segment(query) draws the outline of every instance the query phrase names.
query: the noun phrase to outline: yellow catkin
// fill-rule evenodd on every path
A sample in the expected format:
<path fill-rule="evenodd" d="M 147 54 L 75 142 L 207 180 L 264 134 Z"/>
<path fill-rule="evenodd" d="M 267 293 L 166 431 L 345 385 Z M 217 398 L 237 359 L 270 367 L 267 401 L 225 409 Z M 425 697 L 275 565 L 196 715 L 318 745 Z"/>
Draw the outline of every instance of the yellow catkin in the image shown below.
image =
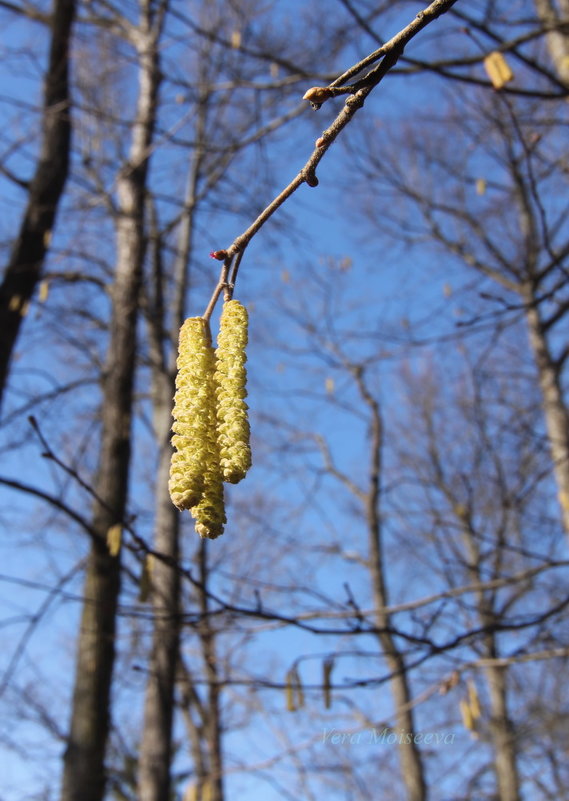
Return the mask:
<path fill-rule="evenodd" d="M 210 347 L 209 352 L 210 361 L 207 376 L 208 394 L 211 399 L 207 409 L 204 458 L 203 465 L 204 487 L 200 501 L 190 511 L 195 520 L 195 531 L 203 538 L 215 539 L 222 534 L 226 520 L 223 485 L 220 463 L 219 448 L 216 432 L 216 415 L 214 397 L 214 372 L 215 360 L 214 351 Z"/>
<path fill-rule="evenodd" d="M 187 318 L 180 330 L 176 385 L 173 414 L 174 421 L 172 443 L 175 449 L 171 462 L 169 488 L 172 501 L 179 510 L 190 509 L 200 502 L 204 489 L 204 466 L 207 462 L 209 410 L 213 404 L 212 391 L 212 352 L 203 318 Z"/>
<path fill-rule="evenodd" d="M 463 724 L 467 730 L 474 731 L 474 720 L 470 706 L 467 700 L 461 699 L 459 702 L 459 708 Z"/>
<path fill-rule="evenodd" d="M 296 666 L 293 666 L 287 673 L 285 679 L 285 693 L 287 709 L 288 711 L 295 712 L 304 706 L 304 694 L 300 675 Z"/>
<path fill-rule="evenodd" d="M 481 709 L 480 702 L 477 690 L 475 685 L 473 681 L 469 679 L 468 684 L 468 701 L 472 716 L 473 720 L 478 720 L 481 716 Z"/>
<path fill-rule="evenodd" d="M 294 690 L 292 680 L 291 671 L 288 671 L 286 675 L 285 682 L 285 691 L 286 703 L 287 711 L 293 712 L 296 711 L 296 708 L 294 696 Z"/>
<path fill-rule="evenodd" d="M 251 465 L 250 432 L 246 401 L 246 355 L 248 316 L 247 311 L 237 299 L 225 303 L 220 320 L 220 328 L 216 353 L 216 367 L 215 378 L 217 401 L 217 428 L 220 464 L 223 480 L 230 483 L 237 483 L 242 480 Z"/>
<path fill-rule="evenodd" d="M 484 60 L 484 67 L 493 86 L 497 91 L 509 82 L 513 80 L 514 75 L 502 53 L 498 51 L 492 51 Z"/>

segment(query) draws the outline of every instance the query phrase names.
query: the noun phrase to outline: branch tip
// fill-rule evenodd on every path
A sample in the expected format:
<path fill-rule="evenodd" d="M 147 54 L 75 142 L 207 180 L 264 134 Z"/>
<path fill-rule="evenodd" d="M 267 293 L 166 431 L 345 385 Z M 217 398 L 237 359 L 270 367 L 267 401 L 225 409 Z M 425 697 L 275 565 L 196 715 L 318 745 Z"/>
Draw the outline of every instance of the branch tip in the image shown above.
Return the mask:
<path fill-rule="evenodd" d="M 333 96 L 333 92 L 332 89 L 325 87 L 312 87 L 304 93 L 302 100 L 308 100 L 311 104 L 313 109 L 318 110 L 322 104 Z"/>

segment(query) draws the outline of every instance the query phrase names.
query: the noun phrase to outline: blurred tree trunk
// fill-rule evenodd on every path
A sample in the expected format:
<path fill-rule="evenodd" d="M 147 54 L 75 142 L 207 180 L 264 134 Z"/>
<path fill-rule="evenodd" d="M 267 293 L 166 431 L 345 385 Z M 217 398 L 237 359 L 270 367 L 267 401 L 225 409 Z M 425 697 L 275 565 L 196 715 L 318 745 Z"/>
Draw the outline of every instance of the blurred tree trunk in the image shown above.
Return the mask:
<path fill-rule="evenodd" d="M 514 445 L 511 439 L 496 429 L 484 383 L 490 379 L 473 371 L 465 383 L 456 375 L 456 396 L 451 402 L 438 387 L 443 386 L 445 373 L 442 366 L 439 372 L 409 385 L 410 396 L 417 399 L 415 416 L 419 428 L 425 430 L 425 465 L 415 449 L 406 458 L 424 486 L 429 505 L 425 518 L 432 516 L 431 526 L 440 543 L 438 556 L 452 588 L 463 583 L 475 588 L 472 598 L 462 609 L 456 607 L 454 615 L 476 615 L 476 626 L 481 633 L 480 644 L 473 644 L 476 654 L 481 658 L 489 699 L 487 722 L 492 748 L 497 791 L 495 797 L 501 801 L 521 801 L 521 781 L 516 730 L 510 714 L 508 696 L 516 690 L 509 676 L 506 654 L 510 652 L 506 638 L 500 632 L 514 606 L 531 593 L 532 582 L 512 584 L 507 593 L 484 587 L 485 583 L 512 574 L 528 565 L 524 553 L 517 553 L 511 544 L 524 542 L 523 523 L 528 496 L 520 493 L 519 486 L 528 487 L 535 481 L 535 464 L 524 456 L 524 451 L 533 447 L 526 439 L 530 425 L 520 431 Z M 469 689 L 468 705 L 471 718 L 464 725 L 477 731 L 482 713 L 478 699 L 474 709 Z M 452 441 L 462 435 L 460 449 L 453 450 Z M 500 394 L 500 385 L 492 383 L 492 394 Z M 514 471 L 510 466 L 514 459 L 520 468 Z"/>
<path fill-rule="evenodd" d="M 490 728 L 494 749 L 494 758 L 499 801 L 520 801 L 520 785 L 515 744 L 514 730 L 508 713 L 507 694 L 507 667 L 487 667 L 486 675 L 490 701 Z"/>
<path fill-rule="evenodd" d="M 208 540 L 201 540 L 196 551 L 200 583 L 196 583 L 197 603 L 200 613 L 199 636 L 201 656 L 205 667 L 205 682 L 196 683 L 193 672 L 180 656 L 178 676 L 180 691 L 180 705 L 189 740 L 193 767 L 191 782 L 185 791 L 184 798 L 188 801 L 224 801 L 221 707 L 221 692 L 216 643 L 217 631 L 211 626 L 208 596 L 210 576 L 210 567 L 208 563 Z M 199 692 L 199 684 L 205 684 L 204 693 Z"/>
<path fill-rule="evenodd" d="M 369 545 L 369 566 L 371 575 L 374 604 L 376 610 L 376 623 L 379 630 L 378 639 L 391 675 L 390 684 L 394 702 L 397 729 L 406 733 L 415 733 L 415 726 L 412 705 L 412 697 L 407 678 L 405 660 L 389 630 L 391 626 L 391 617 L 385 610 L 389 605 L 389 598 L 385 575 L 382 549 L 381 488 L 383 442 L 384 434 L 380 404 L 370 391 L 364 380 L 363 368 L 356 366 L 351 369 L 363 401 L 368 408 L 370 416 L 370 460 L 369 483 L 364 503 Z M 406 790 L 407 801 L 425 801 L 428 796 L 421 753 L 413 737 L 411 742 L 400 745 L 399 752 L 402 779 Z"/>
<path fill-rule="evenodd" d="M 160 76 L 158 47 L 166 3 L 154 14 L 151 2 L 142 4 L 141 27 L 132 33 L 139 59 L 139 93 L 129 158 L 117 177 L 118 204 L 116 225 L 117 255 L 115 279 L 112 291 L 113 304 L 109 343 L 103 383 L 101 447 L 96 481 L 93 526 L 98 536 L 93 540 L 87 567 L 84 603 L 79 641 L 69 740 L 64 759 L 62 801 L 102 801 L 105 787 L 105 754 L 110 725 L 110 692 L 115 652 L 116 613 L 120 586 L 120 550 L 113 554 L 107 543 L 108 533 L 122 529 L 125 519 L 130 459 L 130 443 L 139 295 L 145 246 L 144 231 L 145 190 L 150 146 L 153 136 Z"/>
<path fill-rule="evenodd" d="M 542 23 L 550 29 L 546 38 L 549 52 L 556 71 L 560 79 L 569 86 L 569 0 L 558 0 L 559 9 L 551 0 L 534 0 L 538 16 Z"/>
<path fill-rule="evenodd" d="M 507 668 L 503 666 L 490 666 L 485 669 L 490 705 L 490 716 L 489 725 L 494 753 L 494 762 L 499 801 L 520 801 L 520 780 L 518 771 L 514 729 L 508 711 L 507 689 Z M 452 487 L 448 485 L 440 487 L 446 496 L 451 500 L 452 508 L 463 536 L 467 557 L 466 563 L 469 581 L 473 584 L 480 586 L 484 583 L 483 557 L 480 548 L 480 543 L 483 539 L 480 532 L 475 530 L 473 523 L 474 512 L 461 504 Z M 486 632 L 483 638 L 484 655 L 491 660 L 499 656 L 499 646 L 495 632 L 501 618 L 491 594 L 478 589 L 476 596 L 476 602 L 479 619 Z M 498 539 L 494 560 L 496 567 L 501 564 L 502 556 L 500 552 L 503 545 Z M 436 443 L 431 442 L 431 453 L 436 453 L 437 448 Z M 437 474 L 443 476 L 440 463 L 436 468 Z M 496 524 L 496 532 L 500 532 L 500 525 Z"/>
<path fill-rule="evenodd" d="M 390 673 L 389 684 L 393 699 L 398 739 L 400 734 L 415 734 L 415 725 L 412 695 L 407 676 L 407 667 L 404 655 L 391 632 L 393 619 L 387 610 L 390 602 L 385 572 L 385 561 L 382 542 L 383 526 L 381 507 L 382 503 L 382 483 L 384 435 L 381 405 L 368 386 L 363 365 L 351 362 L 342 352 L 338 344 L 328 341 L 328 346 L 345 371 L 352 375 L 363 404 L 367 407 L 369 454 L 369 469 L 367 486 L 364 490 L 358 486 L 345 474 L 336 468 L 327 444 L 322 437 L 316 436 L 328 471 L 343 484 L 362 506 L 367 533 L 368 557 L 365 562 L 370 578 L 379 646 Z M 400 742 L 398 751 L 401 767 L 401 775 L 407 801 L 426 801 L 428 794 L 422 757 L 420 750 L 412 736 L 411 742 Z"/>
<path fill-rule="evenodd" d="M 538 373 L 545 419 L 555 478 L 557 484 L 561 514 L 565 531 L 569 537 L 569 411 L 564 397 L 561 379 L 563 361 L 556 359 L 551 352 L 546 332 L 547 323 L 542 319 L 535 292 L 529 292 L 526 298 L 527 310 L 526 316 L 530 341 Z"/>
<path fill-rule="evenodd" d="M 11 358 L 23 319 L 41 274 L 43 263 L 50 241 L 59 202 L 63 192 L 69 170 L 71 139 L 71 105 L 69 85 L 70 40 L 76 9 L 75 0 L 54 0 L 51 18 L 51 39 L 48 63 L 44 84 L 42 138 L 38 163 L 29 187 L 27 205 L 21 226 L 0 286 L 0 329 L 2 336 L 0 351 L 0 407 L 7 382 Z"/>
<path fill-rule="evenodd" d="M 153 257 L 152 296 L 147 303 L 153 386 L 153 428 L 158 447 L 158 466 L 155 491 L 156 509 L 154 548 L 167 559 L 153 561 L 151 580 L 154 623 L 149 671 L 145 697 L 144 722 L 139 757 L 139 797 L 141 801 L 169 801 L 171 790 L 172 729 L 179 644 L 179 573 L 178 569 L 180 514 L 171 501 L 168 486 L 171 452 L 172 399 L 174 395 L 178 331 L 185 317 L 185 303 L 188 280 L 188 265 L 192 246 L 197 185 L 203 153 L 201 147 L 196 147 L 191 161 L 184 206 L 180 223 L 174 268 L 174 289 L 168 355 L 164 352 L 163 334 L 167 325 L 163 300 L 164 274 L 162 259 L 162 244 L 157 230 L 154 240 Z"/>
<path fill-rule="evenodd" d="M 208 775 L 206 781 L 208 792 L 206 797 L 205 786 L 202 791 L 202 797 L 195 801 L 224 801 L 221 715 L 220 702 L 221 691 L 216 648 L 216 633 L 211 624 L 208 591 L 209 578 L 208 551 L 209 543 L 204 539 L 200 544 L 198 552 L 200 584 L 199 591 L 199 605 L 201 616 L 199 632 L 206 674 L 207 686 L 207 710 L 205 720 L 204 732 L 208 755 Z"/>
<path fill-rule="evenodd" d="M 168 801 L 170 797 L 170 770 L 172 754 L 172 730 L 175 686 L 179 641 L 179 573 L 178 569 L 180 514 L 170 499 L 168 485 L 171 454 L 170 438 L 172 398 L 174 393 L 174 374 L 153 366 L 153 403 L 154 433 L 159 446 L 155 496 L 155 529 L 153 546 L 165 559 L 152 559 L 151 578 L 151 598 L 153 613 L 153 633 L 144 706 L 144 720 L 139 755 L 138 790 L 140 801 Z"/>
<path fill-rule="evenodd" d="M 549 347 L 546 330 L 551 325 L 544 325 L 536 299 L 535 287 L 529 284 L 523 295 L 528 308 L 527 319 L 530 341 L 539 376 L 539 381 L 543 399 L 543 405 L 559 498 L 562 518 L 565 531 L 569 537 L 569 410 L 565 401 L 561 381 L 562 361 L 555 359 Z M 550 56 L 560 79 L 569 86 L 569 0 L 558 0 L 558 9 L 551 0 L 535 0 L 536 10 L 541 21 L 552 29 L 547 36 L 547 43 Z"/>
<path fill-rule="evenodd" d="M 192 779 L 184 795 L 186 801 L 224 801 L 223 773 L 222 734 L 218 661 L 216 645 L 217 632 L 212 628 L 209 618 L 208 588 L 210 572 L 207 555 L 207 540 L 199 542 L 197 553 L 199 582 L 196 586 L 197 602 L 201 615 L 199 633 L 201 656 L 205 665 L 205 683 L 207 688 L 202 695 L 199 691 L 193 674 L 181 656 L 179 662 L 178 678 L 180 691 L 180 704 L 189 740 L 193 766 Z"/>
<path fill-rule="evenodd" d="M 151 576 L 153 619 L 152 649 L 149 664 L 145 698 L 143 724 L 139 755 L 138 794 L 140 801 L 169 801 L 171 790 L 172 732 L 176 671 L 179 643 L 179 593 L 178 544 L 180 514 L 172 504 L 168 491 L 170 460 L 170 446 L 169 442 L 171 405 L 170 399 L 163 415 L 168 418 L 162 433 L 157 473 L 155 498 L 156 508 L 154 548 L 166 559 L 152 559 Z"/>

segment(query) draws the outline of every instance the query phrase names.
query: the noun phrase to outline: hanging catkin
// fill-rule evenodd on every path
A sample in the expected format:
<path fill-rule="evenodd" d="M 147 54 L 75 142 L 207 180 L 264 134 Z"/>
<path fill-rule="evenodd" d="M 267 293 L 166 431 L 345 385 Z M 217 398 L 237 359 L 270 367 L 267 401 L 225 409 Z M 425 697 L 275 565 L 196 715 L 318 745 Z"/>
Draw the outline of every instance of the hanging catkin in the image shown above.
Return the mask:
<path fill-rule="evenodd" d="M 248 315 L 246 310 L 237 299 L 225 303 L 222 311 L 216 353 L 216 367 L 215 378 L 217 402 L 217 424 L 220 464 L 223 480 L 235 484 L 242 480 L 251 465 L 250 430 L 247 413 L 248 407 L 244 399 L 247 395 L 246 386 L 246 355 Z"/>
<path fill-rule="evenodd" d="M 172 443 L 175 449 L 171 464 L 169 486 L 172 501 L 181 510 L 189 509 L 195 520 L 196 531 L 202 537 L 215 538 L 221 535 L 226 521 L 224 501 L 223 482 L 237 483 L 243 478 L 251 463 L 249 423 L 247 419 L 245 353 L 247 341 L 247 311 L 237 300 L 225 303 L 221 317 L 217 351 L 211 347 L 208 324 L 201 318 L 188 318 L 180 330 Z"/>
<path fill-rule="evenodd" d="M 190 511 L 195 520 L 195 531 L 203 538 L 214 539 L 221 535 L 226 521 L 223 486 L 220 463 L 219 447 L 217 439 L 214 379 L 215 359 L 213 348 L 209 347 L 209 359 L 206 380 L 208 384 L 208 396 L 211 400 L 206 409 L 206 421 L 204 439 L 205 449 L 203 467 L 204 484 L 203 493 L 199 502 Z"/>
<path fill-rule="evenodd" d="M 199 503 L 204 490 L 204 467 L 209 446 L 208 435 L 208 418 L 213 402 L 213 389 L 211 380 L 212 352 L 203 318 L 187 318 L 180 330 L 177 365 L 176 388 L 173 413 L 174 418 L 172 443 L 175 449 L 171 462 L 169 488 L 172 501 L 179 510 L 190 509 Z"/>

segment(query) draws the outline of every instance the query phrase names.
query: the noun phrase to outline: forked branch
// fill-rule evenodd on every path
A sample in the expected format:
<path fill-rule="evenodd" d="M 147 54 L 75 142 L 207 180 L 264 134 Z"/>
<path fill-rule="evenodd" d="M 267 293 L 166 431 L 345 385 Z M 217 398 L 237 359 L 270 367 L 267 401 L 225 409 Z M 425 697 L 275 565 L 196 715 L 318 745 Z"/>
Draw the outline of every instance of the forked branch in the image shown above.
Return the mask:
<path fill-rule="evenodd" d="M 304 97 L 316 110 L 327 100 L 341 94 L 348 94 L 343 107 L 331 124 L 316 141 L 314 150 L 306 163 L 292 181 L 280 192 L 247 229 L 234 240 L 228 248 L 213 251 L 210 256 L 223 262 L 218 282 L 202 317 L 208 322 L 221 293 L 227 301 L 232 296 L 241 259 L 246 248 L 256 234 L 279 207 L 304 183 L 311 187 L 317 187 L 316 168 L 334 140 L 364 104 L 366 98 L 396 64 L 408 42 L 431 22 L 449 10 L 458 0 L 434 0 L 405 27 L 378 49 L 340 75 L 328 87 L 314 87 L 308 90 Z M 349 80 L 361 73 L 372 64 L 376 65 L 353 84 L 346 84 Z"/>

